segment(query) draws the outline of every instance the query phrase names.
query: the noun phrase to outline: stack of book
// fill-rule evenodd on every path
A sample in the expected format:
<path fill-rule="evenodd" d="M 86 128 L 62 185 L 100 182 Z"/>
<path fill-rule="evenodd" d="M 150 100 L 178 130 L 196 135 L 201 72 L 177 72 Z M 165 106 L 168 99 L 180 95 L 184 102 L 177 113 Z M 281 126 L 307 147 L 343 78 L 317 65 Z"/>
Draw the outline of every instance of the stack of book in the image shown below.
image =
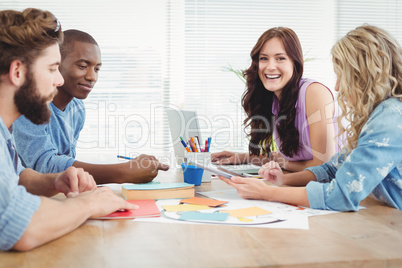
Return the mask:
<path fill-rule="evenodd" d="M 194 197 L 195 193 L 194 185 L 186 183 L 159 183 L 161 184 L 153 183 L 147 183 L 149 184 L 144 184 L 122 185 L 122 193 L 123 197 L 127 200 L 152 199 L 160 199 L 183 198 L 187 198 Z"/>

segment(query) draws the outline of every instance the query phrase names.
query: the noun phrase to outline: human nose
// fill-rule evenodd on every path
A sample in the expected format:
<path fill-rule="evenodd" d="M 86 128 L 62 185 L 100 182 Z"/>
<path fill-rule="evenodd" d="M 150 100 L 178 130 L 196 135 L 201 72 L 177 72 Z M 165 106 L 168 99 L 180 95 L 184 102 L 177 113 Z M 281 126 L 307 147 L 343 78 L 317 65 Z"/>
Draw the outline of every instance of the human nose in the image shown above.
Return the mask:
<path fill-rule="evenodd" d="M 340 82 L 339 77 L 336 81 L 336 83 L 334 89 L 336 92 L 339 92 L 339 88 Z"/>
<path fill-rule="evenodd" d="M 97 72 L 92 68 L 88 68 L 86 74 L 85 79 L 89 81 L 93 81 L 96 82 L 97 80 L 97 76 L 98 78 Z"/>
<path fill-rule="evenodd" d="M 276 68 L 276 63 L 273 59 L 269 59 L 267 62 L 266 68 L 269 70 L 275 70 Z"/>
<path fill-rule="evenodd" d="M 55 80 L 55 86 L 58 87 L 62 86 L 64 83 L 64 79 L 60 72 L 61 71 L 57 71 L 57 76 Z"/>

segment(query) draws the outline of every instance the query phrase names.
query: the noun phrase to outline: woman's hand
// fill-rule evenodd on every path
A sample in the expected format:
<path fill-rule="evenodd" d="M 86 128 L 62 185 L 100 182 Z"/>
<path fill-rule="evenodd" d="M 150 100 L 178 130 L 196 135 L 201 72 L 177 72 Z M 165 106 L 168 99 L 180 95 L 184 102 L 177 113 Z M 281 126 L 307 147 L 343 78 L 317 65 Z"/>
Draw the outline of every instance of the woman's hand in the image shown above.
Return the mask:
<path fill-rule="evenodd" d="M 220 179 L 230 185 L 234 187 L 238 192 L 238 193 L 242 198 L 249 199 L 268 200 L 268 193 L 267 193 L 269 186 L 265 184 L 265 182 L 259 179 L 253 178 L 245 178 L 233 176 L 231 179 L 224 178 L 226 177 L 219 176 Z"/>
<path fill-rule="evenodd" d="M 271 152 L 270 157 L 271 155 L 271 159 L 269 160 L 277 162 L 280 166 L 282 168 L 286 169 L 286 166 L 289 161 L 283 157 L 281 153 L 278 151 L 273 151 L 275 152 Z"/>
<path fill-rule="evenodd" d="M 248 158 L 250 156 L 246 153 L 236 153 L 227 151 L 224 151 L 220 152 L 211 154 L 211 162 L 216 162 L 216 164 L 237 164 L 248 163 Z"/>
<path fill-rule="evenodd" d="M 284 184 L 284 176 L 282 170 L 280 166 L 277 162 L 273 161 L 270 161 L 270 162 L 262 166 L 258 173 L 260 175 L 266 180 L 274 184 L 275 185 L 280 186 Z"/>

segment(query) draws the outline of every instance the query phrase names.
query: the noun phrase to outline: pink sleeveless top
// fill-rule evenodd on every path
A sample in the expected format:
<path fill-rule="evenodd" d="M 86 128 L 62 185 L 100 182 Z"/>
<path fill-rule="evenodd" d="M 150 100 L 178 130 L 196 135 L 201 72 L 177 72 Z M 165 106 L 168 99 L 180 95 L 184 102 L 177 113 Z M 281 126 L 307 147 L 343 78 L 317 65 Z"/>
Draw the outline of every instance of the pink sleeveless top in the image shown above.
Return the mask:
<path fill-rule="evenodd" d="M 307 118 L 306 109 L 306 99 L 305 97 L 308 86 L 313 83 L 319 82 L 309 79 L 302 78 L 300 82 L 300 87 L 298 99 L 295 106 L 296 107 L 296 111 L 295 126 L 299 132 L 299 144 L 301 145 L 297 153 L 291 157 L 289 157 L 281 153 L 284 158 L 290 161 L 298 161 L 309 160 L 313 159 L 311 148 L 309 126 Z M 272 112 L 276 120 L 278 115 L 279 109 L 279 101 L 274 94 L 272 108 Z M 338 132 L 338 128 L 336 120 L 339 114 L 339 108 L 335 104 L 335 110 L 333 120 L 334 130 L 335 136 Z M 276 128 L 275 126 L 274 128 L 273 136 L 279 150 L 281 142 Z M 336 151 L 339 152 L 338 146 L 336 144 Z M 332 92 L 328 89 L 332 93 Z"/>

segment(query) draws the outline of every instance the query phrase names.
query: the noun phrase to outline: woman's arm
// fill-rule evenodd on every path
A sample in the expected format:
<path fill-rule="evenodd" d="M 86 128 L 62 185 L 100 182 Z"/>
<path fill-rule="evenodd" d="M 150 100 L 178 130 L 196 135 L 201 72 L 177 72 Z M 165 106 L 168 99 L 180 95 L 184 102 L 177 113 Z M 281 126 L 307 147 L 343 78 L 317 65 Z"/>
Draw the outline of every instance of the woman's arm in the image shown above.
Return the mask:
<path fill-rule="evenodd" d="M 306 95 L 306 111 L 310 136 L 311 151 L 314 159 L 302 161 L 288 161 L 282 157 L 279 153 L 273 155 L 272 161 L 273 160 L 281 164 L 282 168 L 291 171 L 301 171 L 308 167 L 321 165 L 329 160 L 335 153 L 335 135 L 336 135 L 333 124 L 334 108 L 334 100 L 330 91 L 320 83 L 313 83 L 307 88 Z"/>
<path fill-rule="evenodd" d="M 266 155 L 262 155 L 262 154 L 258 156 L 254 155 L 250 155 L 249 153 L 240 153 L 227 151 L 224 151 L 220 152 L 211 154 L 211 162 L 215 162 L 218 164 L 245 164 L 247 163 L 256 165 L 260 165 L 260 166 L 268 162 L 269 162 L 269 160 Z"/>
<path fill-rule="evenodd" d="M 238 193 L 242 198 L 249 199 L 267 200 L 268 201 L 281 202 L 294 205 L 298 205 L 308 207 L 310 207 L 307 194 L 305 187 L 273 187 L 268 185 L 263 181 L 259 179 L 252 178 L 232 177 L 229 179 L 219 176 L 219 178 L 237 189 Z"/>

